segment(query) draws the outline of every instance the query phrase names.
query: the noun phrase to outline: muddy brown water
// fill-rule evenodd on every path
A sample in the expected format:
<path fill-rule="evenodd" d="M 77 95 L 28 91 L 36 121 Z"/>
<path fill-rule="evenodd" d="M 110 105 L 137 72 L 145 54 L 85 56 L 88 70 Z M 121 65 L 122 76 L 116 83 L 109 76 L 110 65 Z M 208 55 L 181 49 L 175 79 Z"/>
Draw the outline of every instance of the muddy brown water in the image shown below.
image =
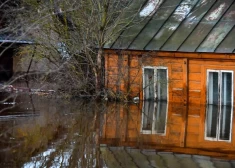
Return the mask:
<path fill-rule="evenodd" d="M 233 133 L 233 118 L 226 119 L 217 117 L 217 126 L 213 125 L 210 108 L 204 106 L 197 110 L 198 106 L 192 107 L 176 104 L 147 102 L 134 104 L 130 103 L 123 104 L 119 103 L 113 103 L 75 100 L 70 101 L 39 96 L 17 95 L 16 99 L 11 98 L 0 105 L 2 110 L 0 116 L 0 167 L 24 167 L 28 168 L 41 167 L 69 167 L 73 168 L 78 167 L 86 168 L 87 167 L 121 168 L 137 167 L 182 168 L 180 167 L 201 168 L 231 168 L 235 167 L 235 153 Z M 219 136 L 222 131 L 226 132 L 223 137 Z M 229 122 L 229 124 L 219 124 L 223 121 Z"/>

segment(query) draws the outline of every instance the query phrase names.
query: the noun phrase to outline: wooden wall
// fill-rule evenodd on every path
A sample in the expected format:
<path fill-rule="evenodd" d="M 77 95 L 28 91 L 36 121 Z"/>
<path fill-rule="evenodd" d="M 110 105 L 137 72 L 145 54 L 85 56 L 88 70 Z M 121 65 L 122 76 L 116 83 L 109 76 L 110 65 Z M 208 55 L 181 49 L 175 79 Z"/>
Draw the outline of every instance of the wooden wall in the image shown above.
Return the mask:
<path fill-rule="evenodd" d="M 226 59 L 200 59 L 192 58 L 187 60 L 189 60 L 189 66 L 188 64 L 189 70 L 189 74 L 188 72 L 189 80 L 189 103 L 196 103 L 205 104 L 206 100 L 206 93 L 207 71 L 208 69 L 219 70 L 230 70 L 235 72 L 235 68 L 234 63 L 235 65 L 235 60 L 231 59 L 230 60 Z"/>
<path fill-rule="evenodd" d="M 116 52 L 113 50 L 106 50 L 105 60 L 106 80 L 105 82 L 106 86 L 113 94 L 122 94 L 127 95 L 128 98 L 138 97 L 143 98 L 143 85 L 142 78 L 143 74 L 142 69 L 145 66 L 163 66 L 168 68 L 169 101 L 174 102 L 186 104 L 206 104 L 206 84 L 207 80 L 206 73 L 208 69 L 223 70 L 231 70 L 235 71 L 235 55 L 214 54 L 190 53 L 157 52 L 138 52 L 130 51 L 120 52 Z"/>
<path fill-rule="evenodd" d="M 170 151 L 180 152 L 194 154 L 201 154 L 219 157 L 223 156 L 235 159 L 235 123 L 234 118 L 232 121 L 232 134 L 231 141 L 213 141 L 205 139 L 206 102 L 207 82 L 207 70 L 226 70 L 235 71 L 235 55 L 231 54 L 195 53 L 154 52 L 149 52 L 127 51 L 120 53 L 110 50 L 105 55 L 106 65 L 106 87 L 115 93 L 120 92 L 131 96 L 129 98 L 137 96 L 142 100 L 142 90 L 143 86 L 142 77 L 142 70 L 143 66 L 164 66 L 168 68 L 169 99 L 167 127 L 167 132 L 165 136 L 160 136 L 155 134 L 149 135 L 140 133 L 142 106 L 142 102 L 138 105 L 132 105 L 128 107 L 118 107 L 122 109 L 122 115 L 123 119 L 121 123 L 115 127 L 113 124 L 115 119 L 111 117 L 113 114 L 106 114 L 105 119 L 111 118 L 110 125 L 102 131 L 104 132 L 101 142 L 107 142 L 108 139 L 110 143 L 121 145 L 138 146 L 141 144 L 143 148 L 152 148 Z M 125 128 L 119 138 L 115 137 L 118 131 Z M 123 122 L 126 123 L 124 128 Z M 220 154 L 216 153 L 215 151 L 220 152 Z M 117 128 L 115 130 L 111 128 Z M 233 117 L 235 117 L 233 112 Z"/>
<path fill-rule="evenodd" d="M 136 55 L 124 55 L 110 54 L 106 56 L 106 88 L 110 89 L 115 93 L 122 93 L 130 96 L 131 97 L 139 97 L 142 99 L 143 84 L 142 83 L 142 71 L 144 66 L 161 66 L 168 67 L 168 71 L 169 79 L 168 83 L 169 85 L 169 100 L 176 102 L 185 102 L 186 84 L 187 76 L 185 75 L 187 71 L 187 64 L 183 64 L 186 60 L 181 58 L 171 59 L 167 58 L 159 57 L 144 56 L 144 57 Z"/>

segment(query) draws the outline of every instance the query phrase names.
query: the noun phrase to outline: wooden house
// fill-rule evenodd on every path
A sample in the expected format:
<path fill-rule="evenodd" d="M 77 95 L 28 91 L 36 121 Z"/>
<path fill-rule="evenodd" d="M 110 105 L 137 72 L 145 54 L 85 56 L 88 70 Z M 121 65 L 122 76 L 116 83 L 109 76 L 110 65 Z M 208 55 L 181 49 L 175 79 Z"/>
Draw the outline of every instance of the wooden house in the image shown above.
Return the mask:
<path fill-rule="evenodd" d="M 109 91 L 118 95 L 126 95 L 130 98 L 137 97 L 141 99 L 162 100 L 187 104 L 201 104 L 232 105 L 234 101 L 234 82 L 235 60 L 235 45 L 234 41 L 235 37 L 235 4 L 233 0 L 149 0 L 137 0 L 134 5 L 141 6 L 135 18 L 135 23 L 128 26 L 119 34 L 105 46 L 105 70 L 106 74 L 105 83 L 106 87 Z"/>

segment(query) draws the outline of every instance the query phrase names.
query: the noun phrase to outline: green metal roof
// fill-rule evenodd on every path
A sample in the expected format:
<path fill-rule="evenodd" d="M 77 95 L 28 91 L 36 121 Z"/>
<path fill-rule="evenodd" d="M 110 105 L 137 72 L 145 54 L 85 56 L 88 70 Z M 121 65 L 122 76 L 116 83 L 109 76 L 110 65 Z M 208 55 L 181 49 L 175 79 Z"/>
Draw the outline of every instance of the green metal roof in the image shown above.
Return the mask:
<path fill-rule="evenodd" d="M 133 3 L 142 3 L 142 8 L 137 12 L 139 12 L 135 19 L 135 23 L 129 25 L 113 40 L 106 45 L 106 48 L 117 49 L 142 50 L 169 51 L 192 52 L 205 52 L 228 53 L 235 53 L 235 27 L 234 29 L 235 21 L 235 0 L 148 0 L 146 1 L 137 1 Z"/>

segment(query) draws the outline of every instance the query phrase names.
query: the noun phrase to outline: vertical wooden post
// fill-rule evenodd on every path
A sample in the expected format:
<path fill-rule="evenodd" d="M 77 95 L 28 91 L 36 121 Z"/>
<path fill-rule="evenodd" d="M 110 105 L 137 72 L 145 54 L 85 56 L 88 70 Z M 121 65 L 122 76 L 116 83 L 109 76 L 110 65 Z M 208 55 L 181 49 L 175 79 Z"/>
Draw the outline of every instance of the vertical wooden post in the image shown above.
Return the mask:
<path fill-rule="evenodd" d="M 122 72 L 123 64 L 122 66 L 123 61 L 122 63 L 123 58 L 121 53 L 118 53 L 118 60 L 117 64 L 118 70 L 117 75 L 117 79 L 116 83 L 117 81 L 116 87 L 117 85 L 116 93 L 119 93 L 121 90 L 121 82 L 123 77 L 122 76 Z"/>
<path fill-rule="evenodd" d="M 118 75 L 118 83 L 119 87 L 118 91 L 120 91 L 125 94 L 127 93 L 128 89 L 129 77 L 128 72 L 129 66 L 128 68 L 129 59 L 129 55 L 121 55 L 123 54 L 119 55 L 118 60 L 118 66 L 119 70 Z"/>
<path fill-rule="evenodd" d="M 184 110 L 182 117 L 182 123 L 181 138 L 180 145 L 181 147 L 185 147 L 186 145 L 187 127 L 187 123 L 188 111 L 188 89 L 189 91 L 188 86 L 188 59 L 186 58 L 184 59 L 183 60 L 183 83 L 184 103 L 183 101 L 184 105 L 183 112 Z"/>
<path fill-rule="evenodd" d="M 127 84 L 127 92 L 128 96 L 127 94 L 128 98 L 129 100 L 130 98 L 130 84 L 131 86 L 130 81 L 131 83 L 130 78 L 130 67 L 131 69 L 130 62 L 131 57 L 129 54 L 127 58 L 128 59 L 127 64 L 127 82 L 126 80 Z"/>
<path fill-rule="evenodd" d="M 184 98 L 184 106 L 187 106 L 188 104 L 188 59 L 186 58 L 184 59 L 183 60 L 183 84 Z"/>

